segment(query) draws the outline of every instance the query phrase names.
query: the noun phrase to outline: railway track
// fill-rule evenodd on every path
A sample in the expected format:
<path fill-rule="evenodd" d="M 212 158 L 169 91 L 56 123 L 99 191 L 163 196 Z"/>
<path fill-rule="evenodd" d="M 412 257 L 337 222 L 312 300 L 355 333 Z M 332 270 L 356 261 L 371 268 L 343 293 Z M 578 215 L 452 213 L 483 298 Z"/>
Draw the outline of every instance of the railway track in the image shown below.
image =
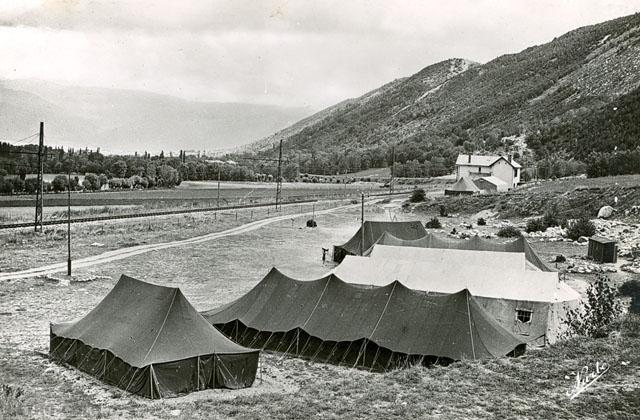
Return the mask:
<path fill-rule="evenodd" d="M 257 208 L 262 208 L 275 206 L 275 203 L 265 203 L 216 207 L 209 207 L 186 209 L 156 211 L 115 215 L 96 216 L 76 218 L 72 218 L 70 221 L 66 219 L 54 219 L 44 220 L 41 225 L 45 226 L 58 225 L 70 223 L 81 223 L 112 220 L 138 218 L 194 213 L 224 211 Z M 359 195 L 351 194 L 352 195 L 329 196 L 303 200 L 297 200 L 282 202 L 278 205 L 287 205 L 304 204 L 316 202 L 322 199 L 332 200 L 349 199 L 359 198 Z M 21 223 L 0 224 L 0 230 L 7 229 L 34 227 L 34 222 L 19 222 Z M 375 194 L 366 194 L 367 197 L 388 196 L 390 193 L 377 193 Z M 410 191 L 391 193 L 395 195 L 408 194 Z"/>

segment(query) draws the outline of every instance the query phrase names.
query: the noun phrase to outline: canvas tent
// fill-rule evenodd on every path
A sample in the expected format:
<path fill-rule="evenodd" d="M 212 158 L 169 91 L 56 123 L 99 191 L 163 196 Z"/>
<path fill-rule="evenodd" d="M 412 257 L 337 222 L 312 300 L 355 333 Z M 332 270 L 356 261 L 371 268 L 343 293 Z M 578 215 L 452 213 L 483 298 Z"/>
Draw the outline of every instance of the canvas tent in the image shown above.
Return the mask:
<path fill-rule="evenodd" d="M 395 222 L 373 221 L 365 221 L 364 224 L 349 241 L 342 245 L 338 245 L 334 246 L 333 258 L 335 262 L 340 262 L 347 255 L 360 255 L 362 251 L 366 251 L 381 237 L 383 233 L 388 232 L 398 238 L 408 240 L 421 238 L 427 234 L 426 230 L 420 221 Z M 362 232 L 364 226 L 364 235 Z"/>
<path fill-rule="evenodd" d="M 544 262 L 531 247 L 525 238 L 521 237 L 513 241 L 505 243 L 501 243 L 475 236 L 469 239 L 458 239 L 439 237 L 433 234 L 428 233 L 424 236 L 420 238 L 412 240 L 407 240 L 399 238 L 390 233 L 384 233 L 375 244 L 408 247 L 451 249 L 519 253 L 524 253 L 527 270 L 555 271 Z M 373 247 L 371 247 L 363 254 L 366 256 L 372 252 Z"/>
<path fill-rule="evenodd" d="M 521 265 L 510 267 L 504 264 L 503 256 L 516 254 L 482 251 L 469 251 L 398 247 L 375 245 L 369 257 L 349 256 L 334 270 L 335 274 L 348 283 L 379 287 L 398 280 L 410 289 L 437 294 L 452 294 L 466 288 L 488 313 L 492 315 L 502 326 L 530 344 L 542 345 L 555 342 L 564 329 L 563 320 L 566 315 L 566 310 L 579 307 L 581 297 L 579 293 L 558 279 L 558 273 L 524 270 Z"/>
<path fill-rule="evenodd" d="M 242 347 L 232 342 L 209 324 L 191 305 L 178 288 L 168 288 L 147 283 L 123 275 L 106 297 L 91 311 L 79 320 L 50 325 L 50 355 L 53 359 L 67 363 L 108 383 L 135 394 L 150 398 L 162 398 L 208 388 L 242 388 L 251 386 L 254 380 L 260 352 Z"/>
<path fill-rule="evenodd" d="M 446 362 L 451 360 L 492 358 L 524 352 L 524 343 L 502 327 L 482 309 L 473 296 L 466 290 L 446 296 L 430 296 L 408 289 L 396 281 L 383 287 L 365 288 L 347 284 L 332 274 L 314 281 L 298 281 L 283 274 L 274 267 L 263 280 L 244 296 L 226 306 L 203 313 L 206 319 L 232 339 L 245 346 L 294 355 L 312 360 L 382 371 L 412 363 Z"/>
<path fill-rule="evenodd" d="M 465 195 L 478 194 L 481 190 L 475 185 L 473 181 L 463 177 L 461 177 L 450 187 L 445 190 L 445 195 Z"/>

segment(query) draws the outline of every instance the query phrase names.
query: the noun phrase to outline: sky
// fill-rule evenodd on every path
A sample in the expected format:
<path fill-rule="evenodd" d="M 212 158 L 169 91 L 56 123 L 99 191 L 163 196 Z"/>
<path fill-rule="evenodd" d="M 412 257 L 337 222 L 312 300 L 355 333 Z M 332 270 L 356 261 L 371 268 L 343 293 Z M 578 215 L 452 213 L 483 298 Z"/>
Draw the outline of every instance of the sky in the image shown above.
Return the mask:
<path fill-rule="evenodd" d="M 144 90 L 200 101 L 235 102 L 303 107 L 317 110 L 376 88 L 397 78 L 408 76 L 431 64 L 454 57 L 486 62 L 502 54 L 518 52 L 530 46 L 547 42 L 570 30 L 640 11 L 640 0 L 403 0 L 370 1 L 358 0 L 281 0 L 184 0 L 0 0 L 0 79 L 43 79 L 66 84 Z"/>

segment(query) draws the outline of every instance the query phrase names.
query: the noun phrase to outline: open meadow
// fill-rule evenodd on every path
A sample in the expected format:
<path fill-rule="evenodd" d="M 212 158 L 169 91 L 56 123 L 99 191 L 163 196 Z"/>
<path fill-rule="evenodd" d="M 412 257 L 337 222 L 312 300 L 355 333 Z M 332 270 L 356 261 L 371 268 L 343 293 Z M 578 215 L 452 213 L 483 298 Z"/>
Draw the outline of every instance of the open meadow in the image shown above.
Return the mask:
<path fill-rule="evenodd" d="M 460 361 L 446 367 L 417 367 L 380 374 L 268 354 L 261 355 L 261 371 L 253 387 L 242 391 L 208 390 L 177 398 L 153 401 L 133 396 L 74 369 L 48 361 L 49 323 L 83 316 L 103 298 L 122 274 L 161 285 L 179 287 L 198 310 L 207 310 L 232 301 L 250 290 L 273 266 L 294 277 L 311 280 L 328 272 L 334 265 L 321 263 L 322 249 L 346 241 L 359 226 L 359 205 L 347 205 L 331 212 L 316 215 L 317 228 L 304 227 L 309 215 L 287 217 L 247 232 L 183 246 L 154 250 L 118 260 L 76 269 L 70 282 L 63 273 L 17 280 L 3 280 L 0 289 L 0 381 L 4 393 L 0 398 L 0 418 L 31 417 L 150 418 L 407 418 L 442 417 L 599 418 L 606 412 L 610 418 L 637 418 L 640 414 L 640 320 L 627 315 L 618 335 L 602 339 L 577 338 L 545 349 L 528 351 L 523 357 L 484 361 Z M 74 250 L 75 258 L 146 243 L 167 242 L 222 230 L 252 222 L 245 209 L 236 222 L 234 214 L 215 218 L 209 213 L 158 218 L 151 221 L 121 221 L 73 226 L 72 236 L 79 238 Z M 3 234 L 2 273 L 66 260 L 64 234 L 59 230 L 40 235 L 15 233 L 15 241 Z M 607 361 L 612 369 L 580 397 L 570 402 L 566 395 L 575 380 L 574 373 L 586 365 L 593 366 L 596 361 Z M 402 197 L 387 203 L 377 200 L 366 205 L 367 220 L 412 220 L 417 216 L 401 210 Z M 534 247 L 546 260 L 558 252 L 558 242 L 534 242 Z M 441 234 L 473 217 L 461 214 L 446 220 Z M 584 246 L 563 243 L 564 252 L 584 253 Z M 309 207 L 289 206 L 288 213 L 309 212 Z M 491 222 L 486 229 L 495 230 Z"/>

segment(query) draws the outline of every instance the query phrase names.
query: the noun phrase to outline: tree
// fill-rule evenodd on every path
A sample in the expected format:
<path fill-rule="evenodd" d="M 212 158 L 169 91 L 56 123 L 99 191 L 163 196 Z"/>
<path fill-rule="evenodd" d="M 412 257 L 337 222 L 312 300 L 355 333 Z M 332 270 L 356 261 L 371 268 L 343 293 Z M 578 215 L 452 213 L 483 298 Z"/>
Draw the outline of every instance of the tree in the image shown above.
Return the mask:
<path fill-rule="evenodd" d="M 92 173 L 87 173 L 89 174 L 86 174 L 82 184 L 86 190 L 93 191 L 99 190 L 100 188 L 100 180 L 96 174 Z"/>
<path fill-rule="evenodd" d="M 67 180 L 67 176 L 63 175 L 58 175 L 53 179 L 52 183 L 52 187 L 54 192 L 60 192 L 65 190 L 67 186 L 68 181 Z"/>
<path fill-rule="evenodd" d="M 564 322 L 567 327 L 566 336 L 579 335 L 597 338 L 606 337 L 613 328 L 614 322 L 619 318 L 622 313 L 622 307 L 616 297 L 616 290 L 611 286 L 607 277 L 603 275 L 599 275 L 594 283 L 591 284 L 587 290 L 587 298 L 582 308 L 571 309 L 567 311 Z"/>
<path fill-rule="evenodd" d="M 120 160 L 115 162 L 112 166 L 112 172 L 116 177 L 123 178 L 126 176 L 128 167 L 127 168 L 127 164 L 124 160 Z"/>

